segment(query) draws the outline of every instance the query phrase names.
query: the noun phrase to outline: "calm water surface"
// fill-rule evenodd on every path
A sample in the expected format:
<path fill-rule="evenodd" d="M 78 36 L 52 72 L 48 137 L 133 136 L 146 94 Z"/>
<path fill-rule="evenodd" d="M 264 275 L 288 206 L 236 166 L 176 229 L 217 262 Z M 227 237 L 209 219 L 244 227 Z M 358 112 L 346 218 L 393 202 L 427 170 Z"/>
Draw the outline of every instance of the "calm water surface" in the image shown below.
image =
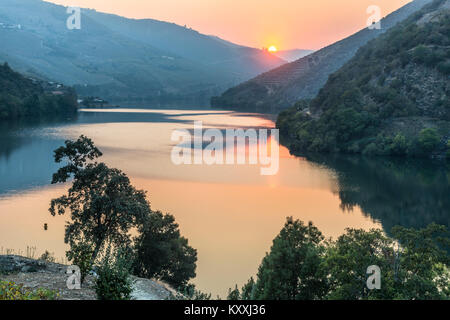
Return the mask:
<path fill-rule="evenodd" d="M 192 129 L 194 121 L 202 120 L 205 128 L 273 128 L 274 122 L 261 115 L 212 110 L 103 109 L 99 110 L 83 110 L 73 119 L 45 121 L 39 124 L 0 124 L 0 251 L 11 249 L 26 255 L 27 247 L 36 247 L 36 257 L 47 249 L 61 259 L 67 248 L 63 241 L 65 217 L 51 217 L 48 211 L 50 200 L 64 193 L 68 185 L 50 185 L 51 175 L 57 168 L 52 159 L 53 150 L 62 145 L 65 139 L 75 139 L 82 134 L 91 137 L 104 154 L 103 161 L 126 172 L 136 187 L 147 190 L 153 210 L 173 213 L 181 228 L 182 233 L 198 251 L 197 277 L 194 281 L 200 289 L 224 297 L 228 288 L 243 284 L 255 273 L 271 242 L 281 229 L 287 216 L 314 222 L 327 236 L 336 237 L 348 227 L 363 228 L 383 228 L 388 234 L 391 227 L 398 224 L 413 227 L 420 227 L 434 221 L 449 226 L 450 212 L 450 171 L 448 166 L 425 161 L 393 159 L 367 159 L 360 157 L 315 156 L 306 158 L 292 156 L 284 147 L 280 147 L 280 170 L 275 176 L 260 176 L 260 165 L 173 165 L 169 154 L 174 144 L 170 139 L 173 129 Z M 42 226 L 48 224 L 47 232 Z"/>

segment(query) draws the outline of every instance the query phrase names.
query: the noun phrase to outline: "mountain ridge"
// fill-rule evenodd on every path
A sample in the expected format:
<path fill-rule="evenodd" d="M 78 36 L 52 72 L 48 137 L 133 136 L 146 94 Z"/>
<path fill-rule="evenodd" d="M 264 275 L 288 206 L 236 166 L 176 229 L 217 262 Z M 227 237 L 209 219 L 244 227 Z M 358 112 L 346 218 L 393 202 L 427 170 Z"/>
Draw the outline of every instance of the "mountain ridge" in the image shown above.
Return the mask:
<path fill-rule="evenodd" d="M 311 99 L 316 95 L 327 80 L 329 75 L 337 70 L 346 62 L 351 59 L 359 48 L 370 40 L 375 38 L 399 22 L 405 19 L 412 13 L 433 0 L 414 0 L 390 14 L 381 20 L 381 30 L 365 28 L 348 37 L 327 46 L 307 56 L 295 61 L 281 66 L 261 74 L 254 78 L 228 90 L 220 96 L 211 98 L 211 106 L 219 107 L 267 112 L 277 112 L 290 106 L 300 99 Z"/>
<path fill-rule="evenodd" d="M 211 95 L 216 94 L 230 86 L 252 77 L 263 71 L 286 62 L 282 59 L 265 54 L 262 50 L 231 45 L 195 31 L 170 23 L 149 19 L 130 19 L 89 9 L 81 9 L 81 30 L 68 30 L 66 26 L 67 14 L 66 7 L 38 0 L 1 0 L 0 5 L 0 23 L 11 25 L 20 25 L 21 28 L 0 28 L 0 62 L 7 62 L 20 72 L 47 79 L 52 79 L 75 87 L 81 95 L 99 95 L 112 101 L 131 100 L 209 99 Z"/>

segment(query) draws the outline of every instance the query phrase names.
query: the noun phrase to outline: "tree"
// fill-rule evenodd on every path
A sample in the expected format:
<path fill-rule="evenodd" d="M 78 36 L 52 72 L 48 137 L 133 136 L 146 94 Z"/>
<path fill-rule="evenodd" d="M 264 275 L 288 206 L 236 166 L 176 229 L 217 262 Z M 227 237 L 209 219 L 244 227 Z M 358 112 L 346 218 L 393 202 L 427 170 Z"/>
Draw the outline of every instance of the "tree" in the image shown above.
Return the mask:
<path fill-rule="evenodd" d="M 254 300 L 255 298 L 255 293 L 256 285 L 254 280 L 252 276 L 247 283 L 242 287 L 241 292 L 241 299 L 244 300 Z"/>
<path fill-rule="evenodd" d="M 310 222 L 305 226 L 302 222 L 288 217 L 284 227 L 274 240 L 270 253 L 266 254 L 258 271 L 256 285 L 255 299 L 293 300 L 316 299 L 321 298 L 327 289 L 326 279 L 320 267 L 321 257 L 324 251 L 323 243 L 324 238 L 321 232 Z"/>
<path fill-rule="evenodd" d="M 228 293 L 227 300 L 240 300 L 240 292 L 236 284 L 235 289 L 231 290 L 233 289 L 229 288 Z"/>
<path fill-rule="evenodd" d="M 134 271 L 137 275 L 148 278 L 158 277 L 178 289 L 185 287 L 190 279 L 196 276 L 197 251 L 188 245 L 188 240 L 180 235 L 179 226 L 175 222 L 175 218 L 169 214 L 164 215 L 158 211 L 149 215 L 147 221 L 140 229 L 140 236 L 136 238 L 136 258 L 134 264 Z"/>
<path fill-rule="evenodd" d="M 300 221 L 288 218 L 286 224 L 274 241 L 272 248 L 263 260 L 258 272 L 256 282 L 252 278 L 242 288 L 240 292 L 236 289 L 229 292 L 229 298 L 239 298 L 243 300 L 262 299 L 321 299 L 344 300 L 379 299 L 441 299 L 448 300 L 450 296 L 450 274 L 449 263 L 450 241 L 447 227 L 434 224 L 422 229 L 410 229 L 398 226 L 392 229 L 393 238 L 389 237 L 381 230 L 374 229 L 367 231 L 360 229 L 349 229 L 335 241 L 323 241 L 323 237 L 319 230 L 310 223 L 306 226 Z M 376 265 L 380 269 L 381 285 L 379 289 L 368 289 L 367 282 L 369 276 L 367 267 Z"/>
<path fill-rule="evenodd" d="M 111 253 L 111 247 L 108 247 L 97 269 L 98 276 L 95 282 L 95 289 L 98 300 L 130 300 L 133 289 L 133 282 L 130 271 L 131 269 L 131 260 L 127 252 L 121 249 L 118 249 Z"/>
<path fill-rule="evenodd" d="M 347 229 L 345 234 L 341 235 L 336 241 L 329 244 L 323 266 L 329 274 L 330 290 L 326 297 L 329 299 L 348 300 L 371 299 L 377 299 L 390 298 L 392 284 L 387 283 L 393 281 L 392 270 L 391 265 L 394 261 L 395 255 L 393 244 L 393 240 L 385 236 L 381 230 L 374 229 L 367 231 L 360 229 Z M 382 283 L 381 290 L 369 290 L 366 285 L 367 277 L 367 268 L 372 265 L 377 265 L 382 271 Z"/>
<path fill-rule="evenodd" d="M 426 153 L 428 153 L 434 150 L 438 145 L 440 141 L 440 137 L 436 129 L 432 128 L 427 128 L 420 131 L 418 139 L 419 145 L 421 149 L 421 152 Z"/>
<path fill-rule="evenodd" d="M 392 229 L 393 236 L 401 243 L 401 254 L 399 264 L 399 275 L 400 281 L 396 291 L 396 298 L 405 299 L 450 299 L 450 271 L 448 267 L 450 263 L 450 258 L 448 254 L 450 251 L 450 244 L 449 233 L 446 227 L 432 223 L 425 228 L 419 230 L 397 226 Z"/>
<path fill-rule="evenodd" d="M 129 232 L 132 228 L 144 224 L 151 211 L 149 202 L 147 201 L 145 191 L 137 190 L 131 185 L 128 177 L 118 169 L 110 168 L 105 163 L 98 163 L 94 160 L 103 155 L 90 139 L 81 135 L 77 141 L 66 141 L 64 146 L 55 150 L 55 162 L 60 163 L 65 159 L 66 165 L 62 167 L 53 175 L 52 184 L 59 183 L 64 183 L 73 177 L 72 185 L 69 189 L 67 194 L 51 201 L 50 212 L 53 216 L 57 214 L 62 215 L 69 211 L 71 215 L 71 222 L 66 225 L 65 234 L 65 242 L 73 245 L 82 240 L 92 244 L 94 248 L 91 259 L 95 260 L 100 250 L 106 242 L 120 247 L 129 245 L 131 241 Z"/>

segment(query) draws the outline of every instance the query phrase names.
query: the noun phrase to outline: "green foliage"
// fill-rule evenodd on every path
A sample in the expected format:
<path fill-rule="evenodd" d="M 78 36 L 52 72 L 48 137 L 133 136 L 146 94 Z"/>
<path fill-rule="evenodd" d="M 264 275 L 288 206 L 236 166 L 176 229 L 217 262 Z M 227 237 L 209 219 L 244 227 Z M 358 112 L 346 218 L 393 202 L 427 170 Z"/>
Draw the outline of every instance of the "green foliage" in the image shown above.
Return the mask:
<path fill-rule="evenodd" d="M 393 240 L 388 238 L 379 230 L 372 230 L 368 231 L 351 229 L 347 229 L 346 233 L 338 238 L 338 240 L 331 245 L 327 251 L 327 255 L 323 261 L 323 267 L 329 272 L 330 290 L 324 297 L 331 299 L 360 300 L 358 299 L 389 299 L 391 292 L 392 275 L 389 271 L 391 262 L 395 259 L 393 245 Z M 367 267 L 373 265 L 379 266 L 382 271 L 382 283 L 381 290 L 369 290 L 366 285 L 367 275 L 366 273 Z"/>
<path fill-rule="evenodd" d="M 81 283 L 83 283 L 85 278 L 92 269 L 94 262 L 93 258 L 94 250 L 92 245 L 84 241 L 80 241 L 79 243 L 72 243 L 70 250 L 66 252 L 66 256 L 69 261 L 74 265 L 78 266 L 80 268 L 81 276 Z"/>
<path fill-rule="evenodd" d="M 172 300 L 211 300 L 211 294 L 205 293 L 199 290 L 197 290 L 194 284 L 188 284 L 174 295 L 172 293 L 169 299 Z"/>
<path fill-rule="evenodd" d="M 136 240 L 136 256 L 134 264 L 134 270 L 135 274 L 143 277 L 150 278 L 155 277 L 167 282 L 175 288 L 182 288 L 187 285 L 188 281 L 196 276 L 195 269 L 196 269 L 197 251 L 188 245 L 188 240 L 180 235 L 178 224 L 175 223 L 175 219 L 172 215 L 166 214 L 164 215 L 158 211 L 149 215 L 146 222 L 140 229 L 140 235 Z"/>
<path fill-rule="evenodd" d="M 73 89 L 65 88 L 66 92 L 62 95 L 53 95 L 50 93 L 46 93 L 40 84 L 24 77 L 20 74 L 12 70 L 6 62 L 0 66 L 0 120 L 8 120 L 26 117 L 38 117 L 42 115 L 53 114 L 74 114 L 77 108 L 77 98 Z"/>
<path fill-rule="evenodd" d="M 72 186 L 68 189 L 68 194 L 52 200 L 49 211 L 53 216 L 57 214 L 62 215 L 68 210 L 71 214 L 71 222 L 66 225 L 65 236 L 65 242 L 71 245 L 81 240 L 93 244 L 94 248 L 92 259 L 94 260 L 101 249 L 107 243 L 122 247 L 131 245 L 131 240 L 129 232 L 132 228 L 143 225 L 151 211 L 149 203 L 146 198 L 146 191 L 136 190 L 131 184 L 129 179 L 122 171 L 109 167 L 103 163 L 93 161 L 102 155 L 90 139 L 81 136 L 77 141 L 66 141 L 65 146 L 55 150 L 55 161 L 59 164 L 62 160 L 66 160 L 66 165 L 59 169 L 53 176 L 52 183 L 64 183 L 73 175 Z"/>
<path fill-rule="evenodd" d="M 130 272 L 131 268 L 131 259 L 125 252 L 119 249 L 113 255 L 108 247 L 104 256 L 96 270 L 98 276 L 95 283 L 95 291 L 99 300 L 130 300 L 132 291 L 133 283 Z"/>
<path fill-rule="evenodd" d="M 231 290 L 231 288 L 229 289 L 227 297 L 227 300 L 240 300 L 240 292 L 236 284 L 235 289 Z"/>
<path fill-rule="evenodd" d="M 242 300 L 253 300 L 255 299 L 256 291 L 256 284 L 252 276 L 247 283 L 242 287 L 241 291 L 240 296 Z"/>
<path fill-rule="evenodd" d="M 404 155 L 407 153 L 408 145 L 406 138 L 402 134 L 398 133 L 394 138 L 389 148 L 390 153 L 394 155 Z"/>
<path fill-rule="evenodd" d="M 291 218 L 288 218 L 283 229 L 273 242 L 270 253 L 264 258 L 258 271 L 255 296 L 256 299 L 274 299 L 278 300 L 311 299 L 315 299 L 321 297 L 326 291 L 326 280 L 320 268 L 320 263 L 324 248 L 322 243 L 324 238 L 320 231 L 310 222 L 307 226 L 300 221 L 295 221 Z"/>
<path fill-rule="evenodd" d="M 68 259 L 80 267 L 83 279 L 92 268 L 99 253 L 111 246 L 122 252 L 129 251 L 127 258 L 131 266 L 124 268 L 121 256 L 111 260 L 108 254 L 104 259 L 99 271 L 102 275 L 98 282 L 99 297 L 119 299 L 118 290 L 124 290 L 129 281 L 122 278 L 130 268 L 139 276 L 150 278 L 156 277 L 181 290 L 188 288 L 188 281 L 195 276 L 197 251 L 188 245 L 188 240 L 180 235 L 179 227 L 172 215 L 151 211 L 145 191 L 134 189 L 127 176 L 118 169 L 112 169 L 96 161 L 102 154 L 90 139 L 81 135 L 77 141 L 66 141 L 65 145 L 55 150 L 54 158 L 57 163 L 66 163 L 53 176 L 52 183 L 64 183 L 73 177 L 72 186 L 68 189 L 68 194 L 51 201 L 50 211 L 52 215 L 62 215 L 69 211 L 71 215 L 71 221 L 66 225 L 65 242 L 70 244 L 70 249 L 66 254 Z M 133 239 L 130 231 L 137 231 L 138 235 Z M 107 283 L 117 278 L 118 283 Z"/>
<path fill-rule="evenodd" d="M 399 271 L 397 276 L 399 280 L 396 287 L 396 298 L 403 299 L 450 299 L 450 255 L 449 257 L 450 242 L 449 233 L 447 228 L 434 223 L 423 229 L 417 230 L 398 226 L 393 228 L 392 233 L 394 238 L 398 239 L 402 246 L 399 267 Z"/>
<path fill-rule="evenodd" d="M 59 294 L 55 291 L 41 288 L 34 290 L 27 289 L 22 286 L 24 285 L 17 284 L 13 282 L 0 281 L 0 300 L 55 300 L 58 298 Z"/>
<path fill-rule="evenodd" d="M 291 151 L 299 153 L 314 152 L 329 152 L 362 153 L 370 155 L 388 155 L 429 157 L 438 146 L 436 135 L 426 131 L 427 136 L 423 137 L 422 129 L 429 126 L 427 122 L 432 121 L 441 134 L 448 130 L 450 115 L 448 100 L 450 93 L 450 83 L 448 79 L 450 60 L 450 41 L 448 35 L 450 31 L 450 10 L 441 8 L 438 12 L 432 11 L 443 4 L 443 0 L 437 0 L 358 50 L 357 54 L 339 70 L 330 76 L 326 84 L 308 106 L 302 101 L 279 114 L 277 124 L 284 141 Z M 424 23 L 416 23 L 424 16 L 431 12 L 435 18 Z"/>
<path fill-rule="evenodd" d="M 229 292 L 229 299 L 240 299 L 244 300 L 257 299 L 336 299 L 340 300 L 381 299 L 450 299 L 450 241 L 447 227 L 431 224 L 426 228 L 417 230 L 397 226 L 392 230 L 393 238 L 388 237 L 380 230 L 349 229 L 335 241 L 324 241 L 320 231 L 310 223 L 307 227 L 300 221 L 289 218 L 274 242 L 273 246 L 260 265 L 256 281 L 250 279 L 240 292 L 237 287 Z M 373 264 L 381 268 L 381 289 L 371 290 L 367 288 L 367 268 Z"/>
<path fill-rule="evenodd" d="M 53 254 L 46 250 L 41 256 L 39 259 L 40 260 L 44 260 L 42 261 L 54 263 L 56 259 L 55 258 Z"/>
<path fill-rule="evenodd" d="M 438 146 L 440 142 L 440 136 L 435 128 L 427 128 L 420 131 L 418 139 L 418 143 L 420 148 L 420 152 L 425 153 L 429 153 L 436 149 Z"/>

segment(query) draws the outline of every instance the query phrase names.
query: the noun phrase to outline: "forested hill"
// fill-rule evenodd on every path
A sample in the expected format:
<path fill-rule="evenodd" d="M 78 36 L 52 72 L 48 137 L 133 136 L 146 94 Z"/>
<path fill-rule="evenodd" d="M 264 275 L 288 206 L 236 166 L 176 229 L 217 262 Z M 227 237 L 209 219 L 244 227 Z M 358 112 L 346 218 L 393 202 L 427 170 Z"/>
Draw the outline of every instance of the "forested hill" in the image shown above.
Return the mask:
<path fill-rule="evenodd" d="M 230 88 L 221 95 L 212 99 L 211 104 L 216 107 L 231 108 L 231 109 L 261 112 L 271 112 L 275 113 L 290 106 L 300 99 L 313 99 L 326 82 L 329 75 L 335 72 L 354 56 L 359 48 L 405 19 L 413 13 L 419 10 L 433 0 L 414 0 L 387 16 L 381 20 L 381 29 L 370 29 L 366 28 L 342 40 L 328 46 L 296 61 L 281 66 L 256 77 L 235 87 Z"/>
<path fill-rule="evenodd" d="M 317 152 L 340 152 L 385 155 L 436 156 L 449 156 L 450 142 L 450 0 L 435 0 L 402 23 L 360 49 L 355 56 L 337 72 L 331 75 L 325 86 L 320 91 L 317 97 L 311 101 L 299 101 L 293 107 L 279 114 L 277 124 L 291 151 L 298 152 L 312 151 Z"/>
<path fill-rule="evenodd" d="M 19 73 L 12 70 L 6 62 L 0 68 L 0 120 L 6 120 L 30 117 L 38 117 L 42 115 L 54 115 L 74 113 L 77 108 L 77 98 L 73 89 L 65 87 L 61 84 L 34 79 L 26 78 Z"/>

